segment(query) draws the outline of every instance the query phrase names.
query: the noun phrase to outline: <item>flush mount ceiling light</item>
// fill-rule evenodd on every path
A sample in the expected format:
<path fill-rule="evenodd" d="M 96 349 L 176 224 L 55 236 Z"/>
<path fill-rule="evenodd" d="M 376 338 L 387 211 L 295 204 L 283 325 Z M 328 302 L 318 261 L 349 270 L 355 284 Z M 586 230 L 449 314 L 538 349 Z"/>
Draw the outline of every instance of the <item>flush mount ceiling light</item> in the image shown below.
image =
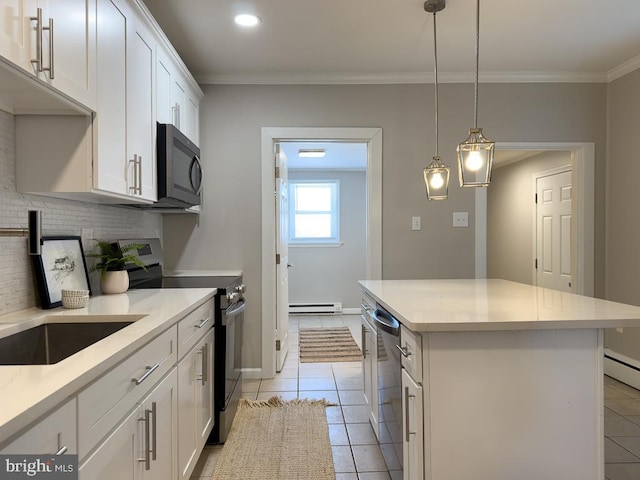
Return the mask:
<path fill-rule="evenodd" d="M 240 14 L 235 16 L 234 20 L 236 24 L 245 27 L 251 27 L 256 26 L 261 23 L 261 19 L 257 16 L 252 14 Z"/>
<path fill-rule="evenodd" d="M 298 157 L 303 158 L 321 158 L 325 157 L 326 152 L 325 149 L 299 149 L 298 152 Z"/>
<path fill-rule="evenodd" d="M 483 135 L 482 129 L 477 126 L 478 108 L 478 82 L 479 60 L 479 30 L 480 0 L 476 1 L 476 61 L 475 82 L 474 105 L 474 127 L 470 129 L 468 138 L 458 145 L 457 154 L 460 187 L 486 187 L 490 184 L 492 167 L 494 157 L 495 143 L 487 139 Z"/>
<path fill-rule="evenodd" d="M 431 162 L 423 171 L 426 190 L 428 200 L 444 200 L 448 198 L 448 191 L 450 168 L 441 162 L 438 152 L 438 81 L 437 48 L 436 13 L 443 10 L 446 4 L 445 0 L 427 0 L 424 4 L 425 11 L 433 14 L 434 50 L 435 91 L 435 154 Z"/>

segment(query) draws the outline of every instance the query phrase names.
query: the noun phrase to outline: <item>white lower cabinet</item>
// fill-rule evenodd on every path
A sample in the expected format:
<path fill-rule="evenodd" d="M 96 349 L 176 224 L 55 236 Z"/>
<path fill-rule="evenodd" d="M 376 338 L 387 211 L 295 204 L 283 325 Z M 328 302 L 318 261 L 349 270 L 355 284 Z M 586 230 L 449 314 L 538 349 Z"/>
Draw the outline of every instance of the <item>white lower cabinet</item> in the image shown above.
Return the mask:
<path fill-rule="evenodd" d="M 402 368 L 402 390 L 403 412 L 404 419 L 403 424 L 403 480 L 423 480 L 424 476 L 424 446 L 423 403 L 423 392 L 422 387 Z"/>
<path fill-rule="evenodd" d="M 77 436 L 76 427 L 77 423 L 76 406 L 76 399 L 73 398 L 50 414 L 9 444 L 1 449 L 0 453 L 5 454 L 77 454 Z"/>
<path fill-rule="evenodd" d="M 81 480 L 143 479 L 164 480 L 174 480 L 177 476 L 176 444 L 177 440 L 177 371 L 175 367 L 151 392 L 131 414 L 127 416 L 107 438 L 102 442 L 94 453 L 80 465 L 79 474 Z"/>
<path fill-rule="evenodd" d="M 379 430 L 378 423 L 379 409 L 378 386 L 378 374 L 377 370 L 378 358 L 378 338 L 376 330 L 367 319 L 368 312 L 365 310 L 362 315 L 362 322 L 361 326 L 362 330 L 363 360 L 363 380 L 365 400 L 370 408 L 369 419 L 376 436 L 379 440 Z"/>
<path fill-rule="evenodd" d="M 179 424 L 178 439 L 178 469 L 179 479 L 189 479 L 199 457 L 201 451 L 213 427 L 213 374 L 212 363 L 214 332 L 211 328 L 208 334 L 195 346 L 194 346 L 178 364 L 178 420 Z"/>

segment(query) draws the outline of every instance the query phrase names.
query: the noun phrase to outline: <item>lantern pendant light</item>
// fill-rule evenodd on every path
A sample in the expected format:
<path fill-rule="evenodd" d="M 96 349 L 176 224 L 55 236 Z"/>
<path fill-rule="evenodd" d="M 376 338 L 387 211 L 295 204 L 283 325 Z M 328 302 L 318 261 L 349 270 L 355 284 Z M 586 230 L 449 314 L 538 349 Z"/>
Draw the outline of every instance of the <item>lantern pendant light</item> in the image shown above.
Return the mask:
<path fill-rule="evenodd" d="M 457 152 L 459 179 L 460 187 L 487 187 L 491 180 L 491 174 L 495 147 L 495 143 L 484 137 L 482 129 L 477 126 L 478 108 L 478 82 L 479 60 L 479 30 L 480 0 L 476 1 L 476 63 L 475 80 L 474 103 L 474 127 L 470 129 L 468 138 L 458 145 Z"/>
<path fill-rule="evenodd" d="M 433 14 L 434 50 L 435 90 L 435 154 L 431 163 L 423 170 L 424 178 L 428 200 L 446 200 L 448 197 L 448 191 L 450 171 L 450 167 L 443 164 L 438 154 L 438 78 L 437 55 L 436 13 L 445 9 L 445 0 L 427 0 L 424 4 L 425 11 Z"/>

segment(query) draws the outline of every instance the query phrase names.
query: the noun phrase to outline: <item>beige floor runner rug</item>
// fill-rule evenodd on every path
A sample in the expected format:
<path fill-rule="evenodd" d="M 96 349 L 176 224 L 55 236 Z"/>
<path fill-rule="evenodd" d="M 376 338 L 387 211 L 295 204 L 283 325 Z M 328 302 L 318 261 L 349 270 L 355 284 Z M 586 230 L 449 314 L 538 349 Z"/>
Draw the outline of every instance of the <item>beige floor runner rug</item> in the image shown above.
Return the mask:
<path fill-rule="evenodd" d="M 324 400 L 300 400 L 284 401 L 279 397 L 273 397 L 267 401 L 253 401 L 241 399 L 231 430 L 215 467 L 211 480 L 335 480 L 335 473 L 325 411 L 325 407 L 331 405 Z"/>
<path fill-rule="evenodd" d="M 336 327 L 334 328 L 300 328 L 299 333 L 299 354 L 301 363 L 336 362 L 361 361 L 362 357 L 361 351 L 355 342 L 348 327 Z"/>

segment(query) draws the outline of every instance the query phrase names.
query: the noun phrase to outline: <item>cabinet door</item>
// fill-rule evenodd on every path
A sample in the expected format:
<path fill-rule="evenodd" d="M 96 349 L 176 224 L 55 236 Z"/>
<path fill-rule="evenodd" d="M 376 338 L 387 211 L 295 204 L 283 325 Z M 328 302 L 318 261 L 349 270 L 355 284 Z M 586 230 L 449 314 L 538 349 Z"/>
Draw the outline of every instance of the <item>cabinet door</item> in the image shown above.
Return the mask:
<path fill-rule="evenodd" d="M 197 393 L 197 400 L 196 404 L 198 407 L 196 421 L 199 449 L 203 447 L 213 427 L 213 393 L 214 373 L 213 366 L 214 344 L 214 330 L 212 329 L 203 339 L 199 348 L 202 350 L 201 356 L 200 375 L 201 380 L 198 386 Z"/>
<path fill-rule="evenodd" d="M 176 72 L 172 85 L 172 103 L 174 115 L 174 121 L 172 122 L 180 131 L 184 133 L 184 125 L 185 127 L 184 117 L 186 110 L 185 101 L 186 95 L 182 80 Z"/>
<path fill-rule="evenodd" d="M 35 45 L 35 33 L 33 29 L 33 24 L 29 17 L 36 16 L 36 0 L 0 0 L 0 55 L 23 69 L 28 71 L 33 74 L 34 70 L 31 61 L 35 56 L 35 46 L 32 53 L 31 45 Z"/>
<path fill-rule="evenodd" d="M 129 166 L 129 188 L 135 195 L 148 200 L 157 200 L 157 193 L 155 159 L 155 140 L 154 101 L 155 97 L 154 82 L 154 45 L 153 36 L 142 21 L 130 22 L 133 27 L 130 31 L 127 46 L 127 146 Z M 137 160 L 142 164 L 136 164 Z"/>
<path fill-rule="evenodd" d="M 95 137 L 94 188 L 128 196 L 126 132 L 127 128 L 126 119 L 126 90 L 127 26 L 129 21 L 127 17 L 131 15 L 122 0 L 97 0 L 97 33 L 98 37 L 97 50 L 97 102 L 98 106 L 95 121 L 96 130 Z"/>
<path fill-rule="evenodd" d="M 199 101 L 195 95 L 193 95 L 188 90 L 186 100 L 184 120 L 184 132 L 187 137 L 197 145 L 199 145 Z"/>
<path fill-rule="evenodd" d="M 213 373 L 212 364 L 214 331 L 210 330 L 208 334 L 192 349 L 178 365 L 178 420 L 179 430 L 178 451 L 179 479 L 189 479 L 205 443 L 213 426 Z"/>
<path fill-rule="evenodd" d="M 135 480 L 138 460 L 137 435 L 139 420 L 139 410 L 136 409 L 116 428 L 87 460 L 79 466 L 79 480 Z"/>
<path fill-rule="evenodd" d="M 169 59 L 159 45 L 157 52 L 156 75 L 156 116 L 157 122 L 165 124 L 173 124 L 174 122 L 172 99 L 172 65 Z"/>
<path fill-rule="evenodd" d="M 363 391 L 366 403 L 371 407 L 372 401 L 372 385 L 371 381 L 372 377 L 372 361 L 370 345 L 371 330 L 365 321 L 362 319 L 361 329 L 362 329 L 363 369 Z"/>
<path fill-rule="evenodd" d="M 42 45 L 43 53 L 42 57 L 43 67 L 53 70 L 39 73 L 38 77 L 55 87 L 80 103 L 94 110 L 96 109 L 96 81 L 95 60 L 96 35 L 95 24 L 96 12 L 95 1 L 87 0 L 38 0 L 38 7 L 42 8 L 43 18 L 43 27 L 49 28 L 51 18 L 53 22 L 53 33 L 50 29 L 43 31 Z"/>
<path fill-rule="evenodd" d="M 0 450 L 3 455 L 10 454 L 77 454 L 77 443 L 76 424 L 77 420 L 76 409 L 76 402 L 74 398 L 39 422 L 25 433 Z"/>
<path fill-rule="evenodd" d="M 177 389 L 177 373 L 175 367 L 170 374 L 156 387 L 142 403 L 139 415 L 140 420 L 138 428 L 139 439 L 137 443 L 141 459 L 149 457 L 149 461 L 141 461 L 137 463 L 138 479 L 159 480 L 173 480 L 177 478 Z"/>
<path fill-rule="evenodd" d="M 404 368 L 402 371 L 402 389 L 403 411 L 404 422 L 403 423 L 403 480 L 423 480 L 424 464 L 423 409 L 423 396 L 422 387 L 414 381 Z"/>

